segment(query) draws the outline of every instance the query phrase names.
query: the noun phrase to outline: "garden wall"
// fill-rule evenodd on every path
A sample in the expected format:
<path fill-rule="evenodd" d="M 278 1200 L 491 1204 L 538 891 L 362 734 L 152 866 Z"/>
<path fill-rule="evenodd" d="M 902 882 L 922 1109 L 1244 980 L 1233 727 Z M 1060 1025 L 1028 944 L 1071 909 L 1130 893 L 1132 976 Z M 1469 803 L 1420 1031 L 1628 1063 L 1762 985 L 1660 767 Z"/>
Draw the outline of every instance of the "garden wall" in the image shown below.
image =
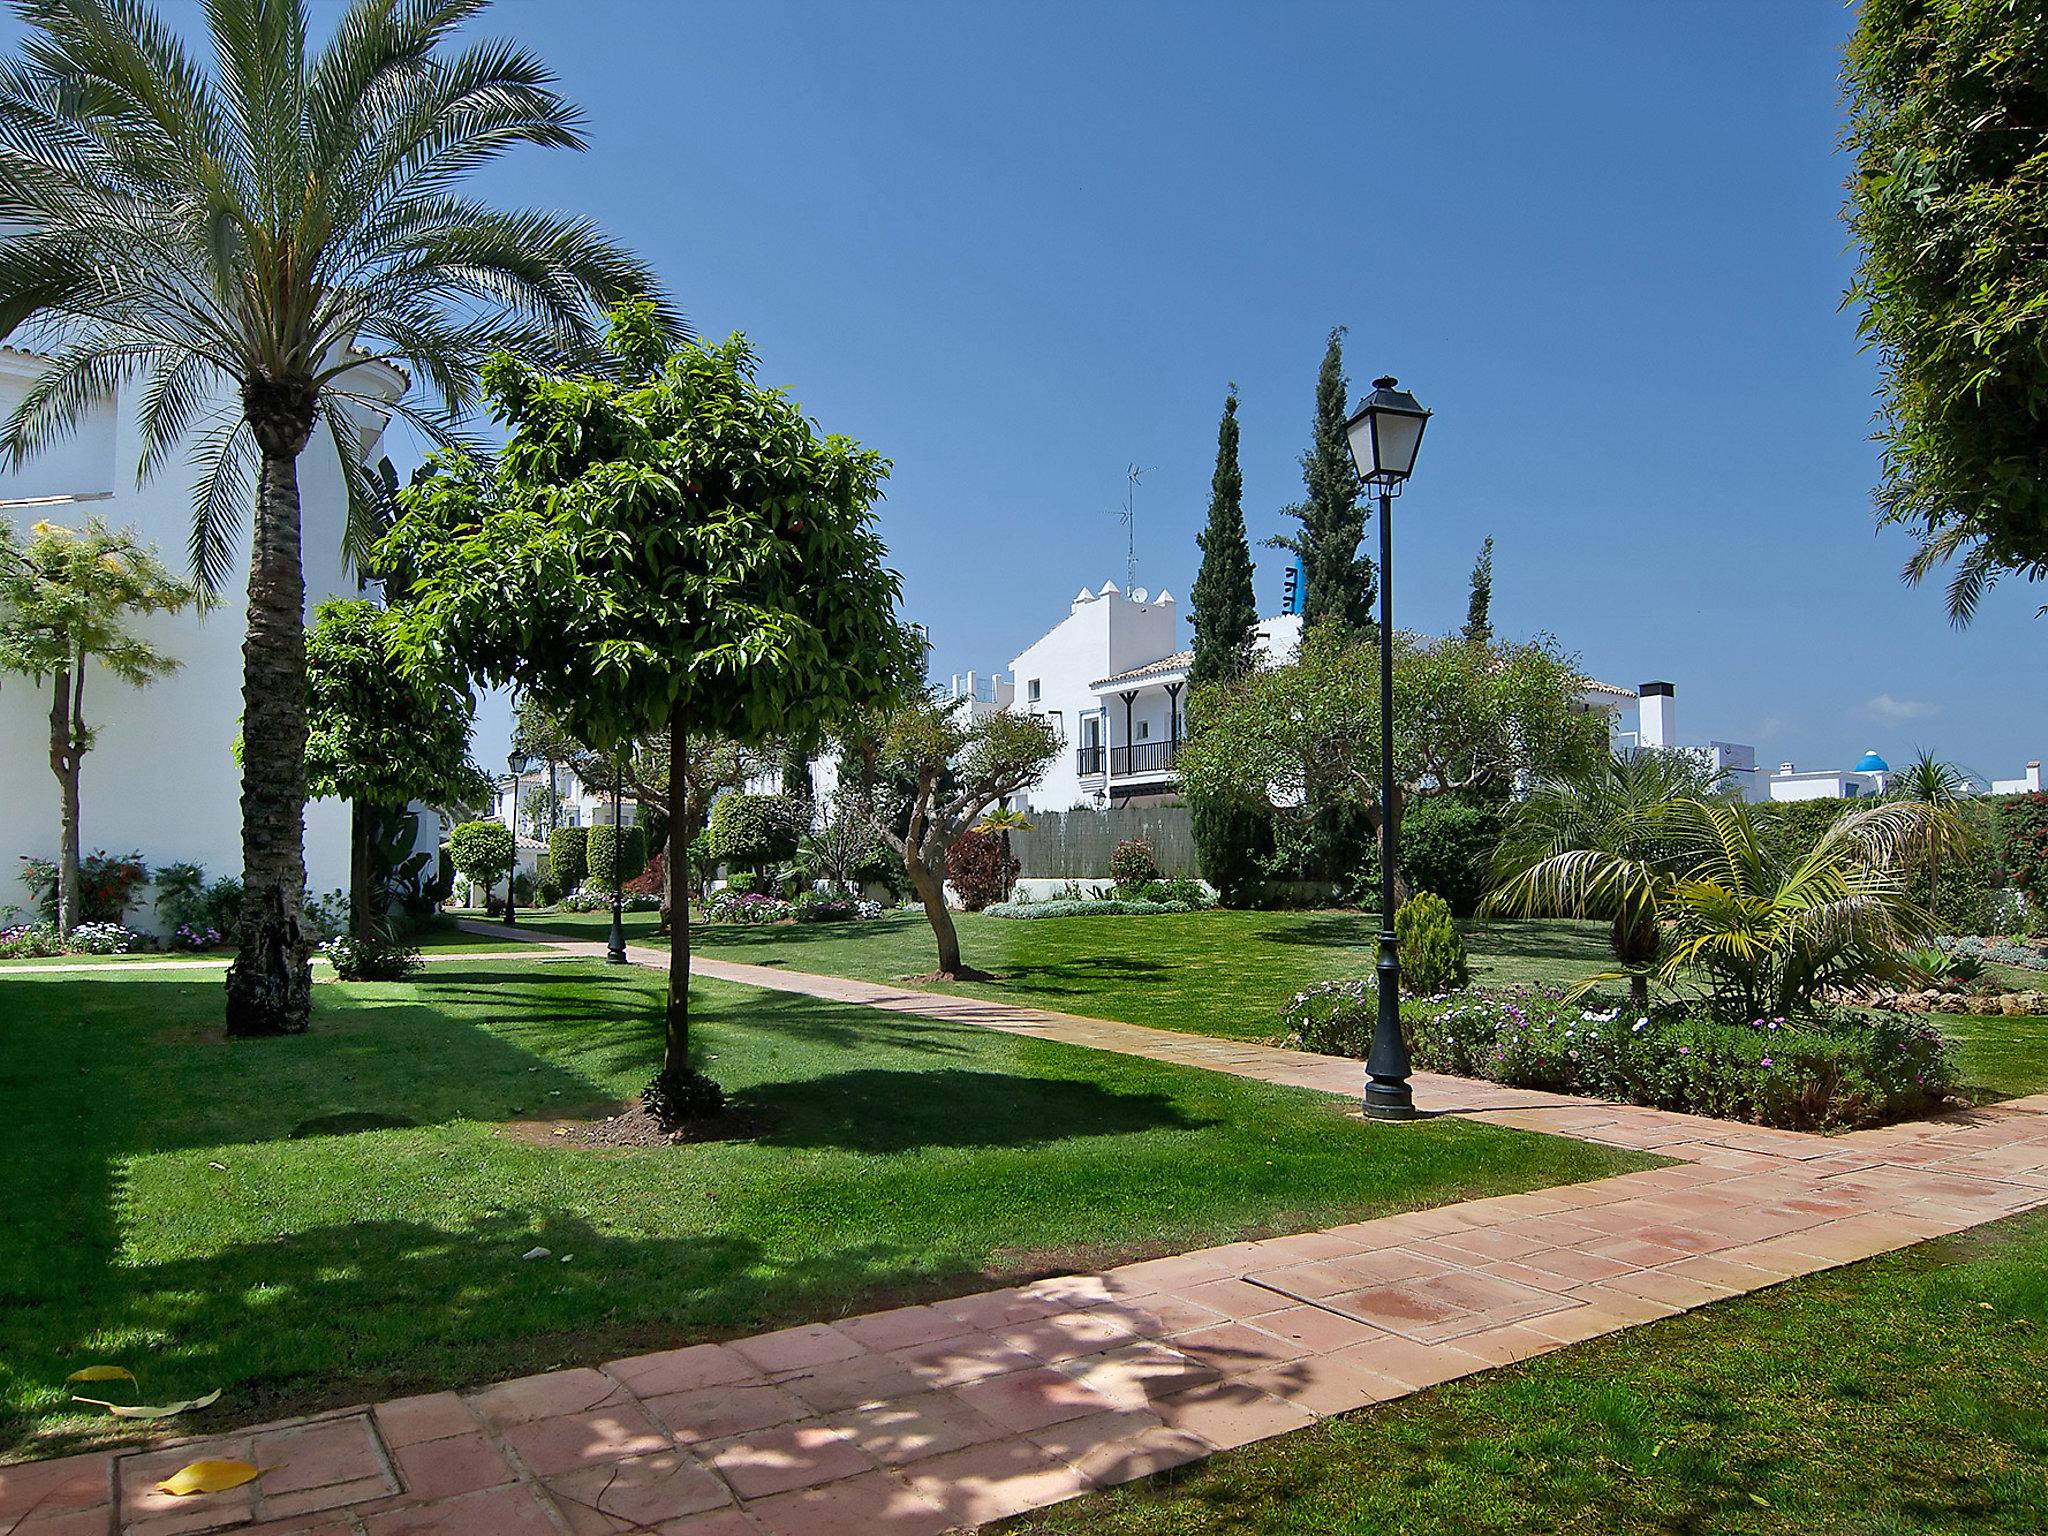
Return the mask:
<path fill-rule="evenodd" d="M 1035 830 L 1011 833 L 1012 855 L 1020 862 L 1020 877 L 1060 880 L 1106 879 L 1111 855 L 1120 840 L 1140 837 L 1151 845 L 1164 878 L 1200 876 L 1188 806 L 1181 805 L 1141 807 L 1081 808 L 1064 812 L 1030 812 Z"/>

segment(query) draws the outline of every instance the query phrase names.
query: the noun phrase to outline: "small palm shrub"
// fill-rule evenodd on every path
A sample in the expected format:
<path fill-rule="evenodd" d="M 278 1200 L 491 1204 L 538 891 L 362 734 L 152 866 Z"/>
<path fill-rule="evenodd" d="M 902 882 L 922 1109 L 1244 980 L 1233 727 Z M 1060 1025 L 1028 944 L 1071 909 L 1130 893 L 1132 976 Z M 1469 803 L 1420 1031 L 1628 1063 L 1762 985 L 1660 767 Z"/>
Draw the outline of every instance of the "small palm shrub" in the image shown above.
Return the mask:
<path fill-rule="evenodd" d="M 1469 974 L 1466 950 L 1446 901 L 1430 892 L 1416 892 L 1397 911 L 1394 923 L 1403 982 L 1412 993 L 1423 995 L 1442 993 L 1465 985 Z"/>
<path fill-rule="evenodd" d="M 1128 838 L 1120 841 L 1112 853 L 1109 865 L 1109 877 L 1122 896 L 1162 878 L 1156 855 L 1149 842 L 1141 838 Z"/>

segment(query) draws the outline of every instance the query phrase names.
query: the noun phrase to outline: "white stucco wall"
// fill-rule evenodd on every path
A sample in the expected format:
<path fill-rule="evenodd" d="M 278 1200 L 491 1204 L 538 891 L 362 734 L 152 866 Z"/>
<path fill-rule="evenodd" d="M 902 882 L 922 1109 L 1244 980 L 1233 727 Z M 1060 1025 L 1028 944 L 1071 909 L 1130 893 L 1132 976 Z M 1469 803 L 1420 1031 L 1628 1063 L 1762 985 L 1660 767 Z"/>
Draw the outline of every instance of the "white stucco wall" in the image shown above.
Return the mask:
<path fill-rule="evenodd" d="M 237 561 L 212 612 L 143 618 L 133 628 L 183 663 L 180 672 L 146 690 L 131 689 L 95 668 L 86 680 L 85 715 L 97 738 L 82 768 L 81 829 L 83 851 L 139 852 L 149 866 L 190 860 L 213 876 L 241 874 L 239 776 L 231 745 L 240 731 L 243 612 L 248 566 L 246 519 Z M 131 413 L 117 402 L 94 413 L 77 435 L 15 472 L 0 471 L 0 499 L 113 492 L 110 500 L 0 511 L 22 531 L 40 519 L 75 527 L 94 516 L 115 529 L 131 527 L 176 571 L 186 572 L 190 525 L 190 479 L 182 456 L 145 487 L 136 486 L 137 447 Z M 0 911 L 28 905 L 28 892 L 15 876 L 19 855 L 54 858 L 58 839 L 58 788 L 47 762 L 49 691 L 24 678 L 0 678 Z M 330 439 L 321 431 L 300 460 L 304 560 L 309 608 L 330 596 L 356 596 L 357 582 L 343 571 L 340 553 L 346 495 Z M 309 892 L 319 893 L 347 885 L 348 815 L 345 801 L 309 803 L 305 826 Z M 34 376 L 34 358 L 0 348 L 0 412 L 11 412 Z M 128 919 L 133 927 L 152 927 L 146 891 Z"/>

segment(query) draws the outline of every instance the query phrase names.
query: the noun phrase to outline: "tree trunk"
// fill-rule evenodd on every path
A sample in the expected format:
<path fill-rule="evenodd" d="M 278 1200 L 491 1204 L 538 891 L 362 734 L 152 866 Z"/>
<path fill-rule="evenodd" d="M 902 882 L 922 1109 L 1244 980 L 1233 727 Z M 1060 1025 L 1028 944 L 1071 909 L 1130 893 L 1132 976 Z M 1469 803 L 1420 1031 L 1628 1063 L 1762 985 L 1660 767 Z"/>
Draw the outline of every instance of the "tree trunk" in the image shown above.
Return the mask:
<path fill-rule="evenodd" d="M 305 886 L 304 834 L 306 715 L 305 589 L 300 554 L 300 503 L 295 461 L 313 426 L 312 391 L 260 381 L 244 388 L 244 404 L 262 454 L 253 540 L 247 628 L 244 646 L 242 813 L 244 889 L 238 952 L 226 979 L 226 1024 L 229 1035 L 249 1036 L 304 1032 L 311 1009 L 309 948 L 302 921 Z"/>
<path fill-rule="evenodd" d="M 80 819 L 80 773 L 85 733 L 82 718 L 83 658 L 78 656 L 70 666 L 55 675 L 51 714 L 50 765 L 60 787 L 60 841 L 57 868 L 57 931 L 66 936 L 82 922 L 80 878 L 81 846 Z"/>
<path fill-rule="evenodd" d="M 363 939 L 371 937 L 374 931 L 374 920 L 382 904 L 372 902 L 375 874 L 373 854 L 373 835 L 377 813 L 359 800 L 351 802 L 351 820 L 350 927 L 354 936 Z"/>
<path fill-rule="evenodd" d="M 929 866 L 918 843 L 906 839 L 905 869 L 921 902 L 936 939 L 938 962 L 934 975 L 940 979 L 952 980 L 973 975 L 963 967 L 956 927 L 945 899 L 943 878 L 935 874 Z"/>
<path fill-rule="evenodd" d="M 680 1076 L 688 1070 L 688 1024 L 690 967 L 691 957 L 687 900 L 669 925 L 669 967 L 665 1012 L 664 1076 Z M 670 715 L 670 807 L 680 806 L 685 798 L 688 744 L 686 719 L 681 708 L 676 706 Z M 672 878 L 672 860 L 665 866 L 664 887 L 668 888 Z M 677 818 L 670 816 L 671 842 Z"/>
<path fill-rule="evenodd" d="M 676 842 L 675 824 L 672 818 L 660 855 L 662 859 L 662 875 L 657 932 L 667 932 L 672 925 L 675 902 L 676 884 L 674 866 L 674 853 Z M 684 907 L 687 913 L 687 894 Z"/>

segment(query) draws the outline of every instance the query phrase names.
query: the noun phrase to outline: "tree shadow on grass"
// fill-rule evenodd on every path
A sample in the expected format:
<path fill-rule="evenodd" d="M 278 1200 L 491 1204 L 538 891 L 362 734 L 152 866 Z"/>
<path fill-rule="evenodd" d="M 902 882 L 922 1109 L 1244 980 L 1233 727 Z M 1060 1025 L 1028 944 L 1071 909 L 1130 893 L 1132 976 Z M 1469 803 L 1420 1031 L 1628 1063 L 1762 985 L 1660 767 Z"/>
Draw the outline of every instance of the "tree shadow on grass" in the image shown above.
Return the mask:
<path fill-rule="evenodd" d="M 721 1336 L 743 1335 L 872 1303 L 956 1292 L 979 1273 L 966 1256 L 875 1242 L 841 1243 L 821 1251 L 772 1250 L 750 1238 L 716 1231 L 668 1238 L 627 1235 L 559 1214 L 485 1211 L 453 1225 L 366 1220 L 299 1231 L 134 1268 L 128 1284 L 93 1296 L 90 1312 L 70 1295 L 8 1308 L 0 1319 L 0 1354 L 30 1399 L 0 1408 L 0 1450 L 44 1458 L 83 1448 L 88 1435 L 144 1438 L 149 1426 L 51 1427 L 55 1414 L 74 1415 L 62 1378 L 80 1363 L 71 1341 L 91 1336 L 105 1355 L 137 1366 L 148 1402 L 223 1392 L 217 1407 L 175 1420 L 176 1433 L 203 1435 L 270 1418 L 411 1393 L 457 1388 Z M 536 1246 L 550 1250 L 546 1258 L 523 1259 Z"/>
<path fill-rule="evenodd" d="M 1028 987 L 1034 993 L 1062 996 L 1086 996 L 1098 994 L 1104 981 L 1140 982 L 1172 975 L 1185 968 L 1180 964 L 1124 955 L 1101 955 L 1050 961 L 1000 964 L 993 985 L 1016 984 Z"/>
<path fill-rule="evenodd" d="M 762 1139 L 765 1145 L 833 1148 L 866 1153 L 896 1153 L 924 1147 L 1028 1147 L 1087 1137 L 1135 1134 L 1159 1129 L 1198 1130 L 1217 1122 L 1188 1114 L 1166 1094 L 1113 1092 L 1094 1082 L 946 1068 L 915 1070 L 863 1070 L 761 1085 L 736 1095 L 738 1109 L 776 1128 Z"/>
<path fill-rule="evenodd" d="M 1460 925 L 1477 961 L 1506 958 L 1596 962 L 1613 958 L 1604 925 L 1549 922 L 1475 921 Z"/>
<path fill-rule="evenodd" d="M 1285 914 L 1284 919 L 1259 925 L 1255 932 L 1245 936 L 1258 943 L 1337 950 L 1370 950 L 1377 944 L 1378 916 L 1370 912 L 1330 912 L 1311 915 Z"/>

